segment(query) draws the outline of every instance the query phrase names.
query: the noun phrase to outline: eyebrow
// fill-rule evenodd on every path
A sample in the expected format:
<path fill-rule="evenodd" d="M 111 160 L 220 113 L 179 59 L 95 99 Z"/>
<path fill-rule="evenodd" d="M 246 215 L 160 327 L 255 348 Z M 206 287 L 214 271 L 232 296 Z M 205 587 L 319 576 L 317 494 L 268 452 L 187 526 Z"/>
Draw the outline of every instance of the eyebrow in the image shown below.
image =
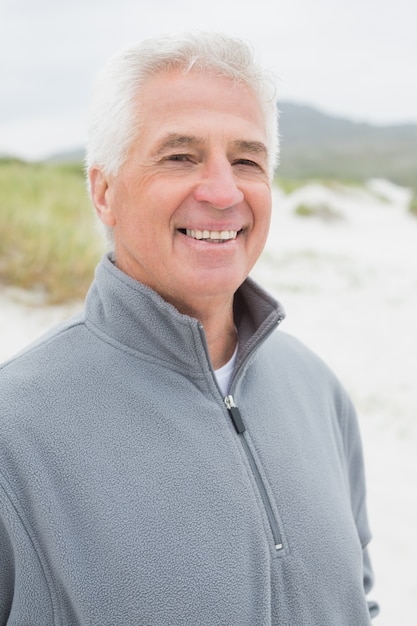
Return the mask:
<path fill-rule="evenodd" d="M 259 141 L 243 140 L 236 140 L 232 144 L 236 149 L 244 152 L 248 152 L 254 154 L 262 154 L 268 157 L 268 152 L 267 148 L 264 143 Z"/>
<path fill-rule="evenodd" d="M 203 144 L 203 139 L 195 136 L 190 136 L 174 133 L 169 133 L 167 136 L 163 137 L 157 145 L 153 154 L 157 157 L 169 150 L 184 147 L 196 147 Z"/>
<path fill-rule="evenodd" d="M 191 135 L 184 135 L 176 133 L 169 133 L 167 136 L 163 137 L 157 145 L 153 154 L 156 158 L 163 154 L 168 150 L 187 147 L 198 147 L 204 144 L 204 140 L 203 138 Z M 264 143 L 256 140 L 246 140 L 245 139 L 232 141 L 233 148 L 239 151 L 255 154 L 261 154 L 268 158 L 268 150 Z"/>

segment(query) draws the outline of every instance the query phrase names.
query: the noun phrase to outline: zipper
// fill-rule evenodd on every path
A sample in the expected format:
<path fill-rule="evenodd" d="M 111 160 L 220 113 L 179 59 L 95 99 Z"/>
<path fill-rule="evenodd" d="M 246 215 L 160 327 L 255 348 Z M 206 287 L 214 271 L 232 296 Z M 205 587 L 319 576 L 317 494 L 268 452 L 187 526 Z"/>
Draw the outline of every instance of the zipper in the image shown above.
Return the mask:
<path fill-rule="evenodd" d="M 229 394 L 224 398 L 224 402 L 230 417 L 241 443 L 247 458 L 254 477 L 263 504 L 267 515 L 276 551 L 278 552 L 283 549 L 281 534 L 278 523 L 272 508 L 270 499 L 255 459 L 246 439 L 245 435 L 246 429 L 243 419 L 239 410 L 234 401 L 233 395 Z M 216 380 L 215 374 L 212 367 L 203 325 L 199 321 L 198 326 L 200 337 L 204 347 L 209 365 L 213 378 L 220 393 L 221 392 Z M 279 317 L 278 324 L 282 321 L 283 317 Z M 234 374 L 235 379 L 238 370 Z"/>
<path fill-rule="evenodd" d="M 239 410 L 235 403 L 232 395 L 228 395 L 224 399 L 225 404 L 234 427 L 242 445 L 255 479 L 268 519 L 273 538 L 276 551 L 279 551 L 283 549 L 281 534 L 275 515 L 272 508 L 270 499 L 266 490 L 265 485 L 254 457 L 245 436 L 246 428 Z"/>

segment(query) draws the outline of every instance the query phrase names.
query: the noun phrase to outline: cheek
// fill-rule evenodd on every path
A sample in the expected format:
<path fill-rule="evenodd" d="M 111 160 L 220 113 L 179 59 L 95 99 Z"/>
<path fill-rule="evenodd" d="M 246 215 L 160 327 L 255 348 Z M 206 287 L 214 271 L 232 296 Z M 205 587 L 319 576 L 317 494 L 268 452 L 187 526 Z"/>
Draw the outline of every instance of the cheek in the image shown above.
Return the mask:
<path fill-rule="evenodd" d="M 252 234 L 253 236 L 252 243 L 256 255 L 260 255 L 265 245 L 269 233 L 271 218 L 271 202 L 269 194 L 263 194 L 259 199 L 258 197 L 257 210 L 253 211 L 254 225 Z"/>
<path fill-rule="evenodd" d="M 269 230 L 271 219 L 272 205 L 270 192 L 266 193 L 260 194 L 256 199 L 255 207 L 253 210 L 254 222 L 255 228 L 256 228 L 266 236 L 267 236 Z"/>

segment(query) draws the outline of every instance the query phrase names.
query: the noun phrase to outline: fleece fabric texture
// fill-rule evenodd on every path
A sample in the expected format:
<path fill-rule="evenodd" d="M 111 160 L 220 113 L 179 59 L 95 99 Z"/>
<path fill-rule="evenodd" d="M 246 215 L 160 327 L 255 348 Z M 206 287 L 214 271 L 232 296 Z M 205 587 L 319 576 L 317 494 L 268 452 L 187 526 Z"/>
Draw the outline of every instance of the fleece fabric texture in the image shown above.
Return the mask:
<path fill-rule="evenodd" d="M 365 507 L 365 487 L 360 438 L 354 410 L 344 390 L 323 362 L 292 337 L 275 328 L 284 315 L 279 305 L 248 278 L 235 297 L 236 322 L 239 332 L 239 349 L 231 390 L 246 426 L 244 435 L 236 432 L 210 366 L 203 329 L 197 320 L 182 315 L 152 291 L 122 273 L 106 256 L 98 267 L 83 314 L 60 326 L 1 367 L 0 374 L 0 624 L 11 626 L 366 626 L 377 609 L 364 598 L 373 581 L 366 547 L 370 539 Z M 282 549 L 275 549 L 265 494 L 281 535 Z"/>

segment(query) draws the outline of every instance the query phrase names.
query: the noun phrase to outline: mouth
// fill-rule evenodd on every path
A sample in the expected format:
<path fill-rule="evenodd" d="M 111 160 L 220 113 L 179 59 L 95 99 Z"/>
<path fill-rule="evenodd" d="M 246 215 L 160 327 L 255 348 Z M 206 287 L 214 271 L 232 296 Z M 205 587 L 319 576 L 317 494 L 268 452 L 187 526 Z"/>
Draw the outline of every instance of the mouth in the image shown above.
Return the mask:
<path fill-rule="evenodd" d="M 228 241 L 235 240 L 239 234 L 242 230 L 242 229 L 238 231 L 232 230 L 212 231 L 208 230 L 180 229 L 179 230 L 181 233 L 196 240 L 205 241 L 212 243 L 224 243 Z"/>

